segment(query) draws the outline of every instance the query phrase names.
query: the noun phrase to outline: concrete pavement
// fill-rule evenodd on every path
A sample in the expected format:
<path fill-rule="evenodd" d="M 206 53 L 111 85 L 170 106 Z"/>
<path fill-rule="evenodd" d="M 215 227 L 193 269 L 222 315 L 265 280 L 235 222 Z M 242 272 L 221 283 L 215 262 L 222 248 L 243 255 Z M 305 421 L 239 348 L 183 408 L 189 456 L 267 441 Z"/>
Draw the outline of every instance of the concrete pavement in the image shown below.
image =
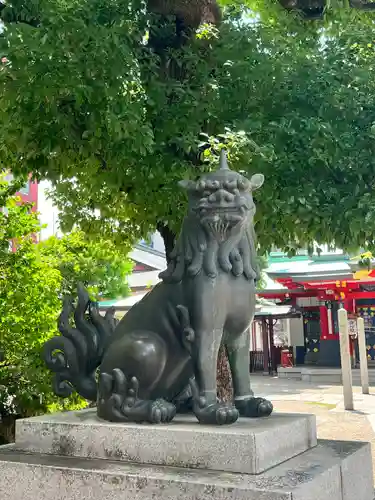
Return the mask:
<path fill-rule="evenodd" d="M 354 411 L 345 411 L 343 404 L 343 388 L 339 385 L 313 384 L 295 380 L 281 379 L 259 375 L 252 375 L 252 388 L 256 396 L 261 396 L 271 400 L 277 412 L 302 413 L 311 413 L 316 415 L 318 437 L 324 439 L 364 441 L 371 442 L 373 459 L 374 475 L 375 484 L 375 387 L 370 387 L 370 395 L 362 395 L 360 387 L 353 387 L 354 405 Z"/>

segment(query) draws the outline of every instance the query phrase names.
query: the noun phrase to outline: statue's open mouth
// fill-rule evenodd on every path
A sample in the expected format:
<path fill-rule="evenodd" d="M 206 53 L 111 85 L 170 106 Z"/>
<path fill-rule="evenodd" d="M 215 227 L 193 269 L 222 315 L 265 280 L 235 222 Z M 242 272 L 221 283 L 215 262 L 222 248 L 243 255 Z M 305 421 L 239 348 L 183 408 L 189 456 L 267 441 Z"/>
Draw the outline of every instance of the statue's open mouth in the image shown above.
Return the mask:
<path fill-rule="evenodd" d="M 230 221 L 239 221 L 243 219 L 247 210 L 245 206 L 202 206 L 198 208 L 201 219 L 212 219 L 217 221 L 219 218 L 223 220 Z"/>
<path fill-rule="evenodd" d="M 246 211 L 245 207 L 219 207 L 211 206 L 209 207 L 203 207 L 199 209 L 200 218 L 202 223 L 207 226 L 214 235 L 220 239 L 224 239 L 229 231 L 230 231 L 236 226 L 244 221 L 246 217 Z"/>

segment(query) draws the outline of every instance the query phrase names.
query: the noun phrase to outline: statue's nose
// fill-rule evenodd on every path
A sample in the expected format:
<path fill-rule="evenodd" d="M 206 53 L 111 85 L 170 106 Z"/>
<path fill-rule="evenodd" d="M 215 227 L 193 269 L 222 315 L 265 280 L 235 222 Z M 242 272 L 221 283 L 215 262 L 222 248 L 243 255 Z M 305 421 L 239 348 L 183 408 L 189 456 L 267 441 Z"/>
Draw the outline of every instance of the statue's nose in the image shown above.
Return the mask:
<path fill-rule="evenodd" d="M 213 203 L 232 202 L 234 199 L 234 195 L 223 189 L 220 189 L 210 195 L 208 199 L 209 199 L 209 202 Z"/>

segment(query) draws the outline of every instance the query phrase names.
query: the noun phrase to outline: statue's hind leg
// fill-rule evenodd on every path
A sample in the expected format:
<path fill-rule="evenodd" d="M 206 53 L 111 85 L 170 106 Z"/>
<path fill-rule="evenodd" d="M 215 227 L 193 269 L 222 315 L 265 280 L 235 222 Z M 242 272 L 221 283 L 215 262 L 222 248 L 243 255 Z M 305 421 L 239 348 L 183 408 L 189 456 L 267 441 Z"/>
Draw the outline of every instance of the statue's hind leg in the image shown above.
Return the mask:
<path fill-rule="evenodd" d="M 98 393 L 98 416 L 108 421 L 121 422 L 148 422 L 155 423 L 171 421 L 175 415 L 176 409 L 174 405 L 162 399 L 152 399 L 151 395 L 160 380 L 165 368 L 167 360 L 167 350 L 163 340 L 157 335 L 152 332 L 133 332 L 112 343 L 105 354 L 100 370 Z"/>
<path fill-rule="evenodd" d="M 176 413 L 176 407 L 172 404 L 162 399 L 154 400 L 148 400 L 140 399 L 138 395 L 139 389 L 139 383 L 136 377 L 127 380 L 123 372 L 118 369 L 114 369 L 111 375 L 106 373 L 100 374 L 99 387 L 98 416 L 106 420 L 116 422 L 148 422 L 153 423 L 170 422 L 174 417 Z"/>

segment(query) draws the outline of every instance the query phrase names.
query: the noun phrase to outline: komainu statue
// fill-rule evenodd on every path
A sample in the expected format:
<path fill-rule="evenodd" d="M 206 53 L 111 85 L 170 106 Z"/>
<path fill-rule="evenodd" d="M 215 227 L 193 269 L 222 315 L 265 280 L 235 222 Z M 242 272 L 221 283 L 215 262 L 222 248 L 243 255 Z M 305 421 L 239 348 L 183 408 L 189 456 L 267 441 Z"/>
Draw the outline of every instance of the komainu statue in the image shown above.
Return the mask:
<path fill-rule="evenodd" d="M 45 344 L 44 358 L 49 368 L 55 372 L 55 392 L 64 396 L 75 390 L 85 398 L 97 401 L 98 417 L 113 422 L 170 422 L 177 412 L 193 412 L 201 424 L 231 424 L 240 417 L 261 417 L 270 415 L 273 408 L 269 401 L 254 396 L 250 386 L 249 361 L 249 326 L 253 318 L 255 307 L 255 285 L 258 275 L 253 217 L 255 212 L 252 191 L 260 187 L 265 179 L 258 173 L 249 180 L 228 168 L 225 153 L 222 152 L 219 170 L 207 174 L 197 181 L 180 181 L 181 187 L 187 190 L 189 200 L 188 211 L 168 268 L 161 275 L 162 281 L 128 311 L 116 326 L 111 313 L 103 318 L 89 300 L 86 291 L 80 287 L 78 304 L 74 312 L 75 327 L 71 327 L 68 319 L 73 307 L 67 302 L 60 318 L 59 327 L 62 336 L 55 337 Z M 231 404 L 218 402 L 216 377 L 218 352 L 221 345 L 226 346 L 234 387 L 234 400 Z"/>

